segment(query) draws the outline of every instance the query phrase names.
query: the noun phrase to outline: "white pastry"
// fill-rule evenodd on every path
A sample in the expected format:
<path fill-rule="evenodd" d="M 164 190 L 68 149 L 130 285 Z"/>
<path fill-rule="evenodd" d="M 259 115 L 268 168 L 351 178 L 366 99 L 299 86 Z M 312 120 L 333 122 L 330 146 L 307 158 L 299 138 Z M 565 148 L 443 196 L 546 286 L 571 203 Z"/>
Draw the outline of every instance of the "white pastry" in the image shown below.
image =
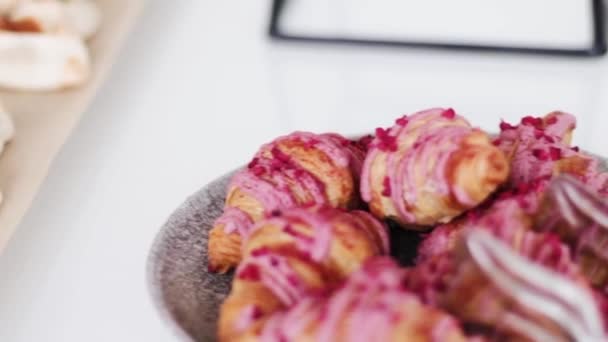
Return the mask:
<path fill-rule="evenodd" d="M 62 33 L 73 34 L 85 40 L 90 38 L 98 29 L 101 18 L 101 13 L 96 3 L 91 0 L 72 0 L 68 1 L 48 0 L 40 1 L 28 0 L 22 0 L 16 2 L 15 6 L 5 6 L 10 9 L 7 13 L 7 19 L 12 28 L 18 31 L 50 33 Z"/>
<path fill-rule="evenodd" d="M 24 90 L 57 90 L 82 84 L 87 80 L 90 72 L 90 57 L 86 46 L 82 39 L 71 35 L 42 34 L 34 33 L 18 33 L 6 31 L 0 31 L 0 87 Z"/>
<path fill-rule="evenodd" d="M 15 27 L 20 31 L 45 32 L 50 32 L 54 33 L 63 30 L 65 26 L 64 6 L 62 2 L 53 0 L 54 1 L 19 1 L 10 12 L 7 19 Z"/>
<path fill-rule="evenodd" d="M 91 0 L 71 0 L 63 3 L 64 11 L 65 24 L 68 30 L 78 35 L 84 39 L 89 39 L 96 33 L 100 25 L 101 19 L 101 13 L 96 3 Z"/>

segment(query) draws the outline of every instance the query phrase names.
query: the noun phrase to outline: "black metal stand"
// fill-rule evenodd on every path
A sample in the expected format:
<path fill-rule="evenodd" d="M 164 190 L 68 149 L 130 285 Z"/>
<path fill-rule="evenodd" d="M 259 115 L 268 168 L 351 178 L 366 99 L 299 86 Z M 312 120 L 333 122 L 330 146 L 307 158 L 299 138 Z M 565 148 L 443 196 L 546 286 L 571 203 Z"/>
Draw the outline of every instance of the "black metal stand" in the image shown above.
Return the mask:
<path fill-rule="evenodd" d="M 461 44 L 448 42 L 438 42 L 432 43 L 428 42 L 410 41 L 374 40 L 343 38 L 339 37 L 321 37 L 292 35 L 282 32 L 278 24 L 284 5 L 290 0 L 274 0 L 272 6 L 269 31 L 269 35 L 274 39 L 292 41 L 319 43 L 344 44 L 359 44 L 383 46 L 442 49 L 470 51 L 495 52 L 520 53 L 586 57 L 601 56 L 605 54 L 607 49 L 606 44 L 605 10 L 603 0 L 589 0 L 593 10 L 593 41 L 591 47 L 583 49 L 561 49 L 505 46 Z"/>

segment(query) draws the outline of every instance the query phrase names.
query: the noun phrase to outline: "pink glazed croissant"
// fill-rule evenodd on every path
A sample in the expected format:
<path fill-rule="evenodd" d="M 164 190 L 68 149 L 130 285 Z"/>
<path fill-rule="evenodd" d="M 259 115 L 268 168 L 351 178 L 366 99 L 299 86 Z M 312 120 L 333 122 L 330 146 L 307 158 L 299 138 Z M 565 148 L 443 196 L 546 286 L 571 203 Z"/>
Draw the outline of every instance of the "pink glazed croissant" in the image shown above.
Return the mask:
<path fill-rule="evenodd" d="M 364 156 L 364 148 L 361 144 L 346 139 L 336 134 L 316 134 L 304 132 L 296 132 L 279 138 L 262 146 L 248 166 L 235 175 L 228 186 L 224 212 L 210 232 L 208 253 L 210 270 L 223 273 L 238 265 L 241 258 L 241 241 L 247 234 L 254 223 L 269 215 L 274 211 L 293 207 L 315 205 L 326 205 L 339 208 L 349 208 L 358 203 L 358 179 Z"/>
<path fill-rule="evenodd" d="M 378 257 L 366 262 L 362 268 L 354 273 L 336 290 L 327 294 L 307 296 L 296 305 L 288 310 L 276 313 L 266 322 L 260 337 L 260 341 L 317 341 L 321 342 L 374 341 L 402 341 L 419 342 L 432 341 L 461 342 L 468 341 L 463 332 L 458 321 L 442 310 L 425 305 L 412 293 L 407 291 L 402 284 L 404 272 L 391 259 Z"/>
<path fill-rule="evenodd" d="M 396 125 L 387 130 L 377 129 L 375 139 L 371 142 L 361 175 L 361 192 L 363 200 L 369 203 L 371 212 L 381 218 L 391 218 L 403 225 L 427 226 L 448 221 L 480 203 L 507 179 L 509 171 L 507 159 L 504 153 L 494 146 L 486 133 L 471 127 L 469 123 L 451 109 L 431 109 L 397 119 Z"/>
<path fill-rule="evenodd" d="M 339 283 L 371 257 L 388 254 L 389 248 L 387 228 L 368 213 L 356 210 L 349 212 L 329 207 L 289 208 L 256 224 L 244 240 L 243 259 L 236 271 L 231 291 L 221 307 L 218 336 L 221 341 L 250 340 L 259 335 L 261 327 L 272 313 L 292 307 L 309 294 L 326 290 Z"/>

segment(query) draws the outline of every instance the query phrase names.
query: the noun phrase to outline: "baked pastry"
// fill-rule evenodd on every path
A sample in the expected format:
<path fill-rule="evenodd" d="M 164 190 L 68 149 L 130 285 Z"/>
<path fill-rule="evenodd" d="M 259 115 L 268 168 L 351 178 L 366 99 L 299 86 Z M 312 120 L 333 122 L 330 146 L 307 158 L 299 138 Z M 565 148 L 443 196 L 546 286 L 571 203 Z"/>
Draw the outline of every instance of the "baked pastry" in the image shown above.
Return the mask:
<path fill-rule="evenodd" d="M 546 341 L 606 341 L 608 338 L 605 334 L 601 315 L 594 300 L 592 290 L 583 283 L 573 281 L 568 277 L 540 266 L 515 253 L 506 245 L 482 230 L 474 230 L 463 241 L 456 256 L 457 269 L 440 300 L 441 305 L 467 323 L 489 326 L 504 336 L 505 340 Z"/>
<path fill-rule="evenodd" d="M 90 38 L 95 34 L 99 27 L 101 19 L 101 14 L 97 4 L 92 0 L 46 0 L 42 1 L 32 0 L 2 0 L 0 3 L 0 16 L 2 23 L 0 26 L 0 30 L 19 32 L 41 33 L 52 34 L 66 34 L 73 35 L 86 40 Z"/>
<path fill-rule="evenodd" d="M 336 134 L 316 134 L 304 132 L 294 132 L 262 146 L 248 166 L 235 175 L 228 186 L 224 212 L 216 222 L 210 233 L 209 242 L 209 264 L 211 270 L 222 273 L 227 271 L 238 264 L 241 254 L 241 241 L 253 224 L 277 210 L 293 207 L 315 205 L 326 205 L 339 208 L 350 208 L 358 205 L 358 179 L 364 155 L 364 147 L 357 142 L 350 141 Z"/>
<path fill-rule="evenodd" d="M 519 245 L 522 241 L 521 234 L 532 228 L 532 216 L 537 210 L 548 181 L 543 180 L 499 193 L 487 203 L 473 209 L 466 214 L 448 223 L 437 227 L 423 239 L 418 249 L 417 262 L 421 262 L 432 257 L 454 249 L 458 241 L 468 229 L 479 228 L 489 231 L 497 237 Z"/>
<path fill-rule="evenodd" d="M 598 160 L 592 156 L 584 153 L 576 147 L 571 147 L 570 142 L 573 130 L 576 124 L 575 118 L 570 114 L 559 112 L 553 112 L 542 118 L 528 116 L 523 118 L 520 124 L 515 126 L 504 122 L 500 126 L 501 132 L 494 142 L 510 159 L 510 165 L 511 171 L 509 179 L 510 185 L 516 187 L 520 184 L 532 182 L 539 179 L 549 179 L 556 175 L 563 174 L 570 174 L 601 193 L 608 194 L 608 174 L 602 172 Z"/>
<path fill-rule="evenodd" d="M 454 110 L 437 108 L 419 112 L 409 117 L 405 116 L 396 121 L 396 125 L 386 130 L 380 128 L 376 130 L 376 137 L 371 143 L 362 171 L 361 182 L 361 196 L 369 205 L 370 211 L 379 218 L 390 218 L 403 225 L 427 226 L 446 222 L 481 203 L 502 183 L 507 179 L 509 170 L 506 156 L 492 144 L 487 134 L 478 129 L 474 129 L 464 118 L 455 114 Z M 426 229 L 429 227 L 410 227 L 414 229 Z"/>
<path fill-rule="evenodd" d="M 96 2 L 92 0 L 70 0 L 66 1 L 54 0 L 37 1 L 33 0 L 0 0 L 0 87 L 20 90 L 39 91 L 58 90 L 83 84 L 90 77 L 91 60 L 85 41 L 95 34 L 100 24 L 101 14 Z"/>
<path fill-rule="evenodd" d="M 248 235 L 243 248 L 243 261 L 236 270 L 231 292 L 221 307 L 218 337 L 223 341 L 251 338 L 258 335 L 266 319 L 273 313 L 290 307 L 309 294 L 326 290 L 341 281 L 358 268 L 367 260 L 374 256 L 387 254 L 389 246 L 386 227 L 368 213 L 357 210 L 350 212 L 329 207 L 316 206 L 307 208 L 294 208 L 276 212 L 274 216 L 257 223 Z"/>
<path fill-rule="evenodd" d="M 366 263 L 360 270 L 352 274 L 345 283 L 335 291 L 327 295 L 310 295 L 288 310 L 276 313 L 265 323 L 260 337 L 262 341 L 419 341 L 468 341 L 458 323 L 453 317 L 439 309 L 424 305 L 416 296 L 404 289 L 401 283 L 404 271 L 398 268 L 394 262 L 387 258 L 374 258 Z"/>
<path fill-rule="evenodd" d="M 581 269 L 593 285 L 602 288 L 605 292 L 608 284 L 608 206 L 599 193 L 570 176 L 563 175 L 554 179 L 546 192 L 540 209 L 535 217 L 535 229 L 542 231 L 550 231 L 555 232 L 570 246 Z"/>

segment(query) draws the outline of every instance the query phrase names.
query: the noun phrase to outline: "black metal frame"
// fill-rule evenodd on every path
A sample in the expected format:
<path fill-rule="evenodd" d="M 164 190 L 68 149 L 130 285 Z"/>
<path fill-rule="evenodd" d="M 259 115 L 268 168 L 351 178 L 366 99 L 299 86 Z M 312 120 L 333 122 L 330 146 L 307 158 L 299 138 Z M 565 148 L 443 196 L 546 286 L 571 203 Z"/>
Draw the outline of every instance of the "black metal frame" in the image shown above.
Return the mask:
<path fill-rule="evenodd" d="M 470 51 L 495 52 L 520 53 L 588 57 L 605 55 L 607 49 L 606 42 L 605 11 L 603 0 L 590 0 L 593 11 L 593 32 L 594 36 L 592 46 L 586 49 L 565 49 L 543 48 L 536 48 L 505 46 L 460 44 L 455 43 L 441 42 L 436 43 L 411 41 L 376 40 L 356 39 L 335 37 L 327 38 L 310 36 L 290 35 L 280 31 L 278 24 L 284 5 L 288 0 L 274 0 L 272 5 L 269 30 L 269 36 L 274 39 L 290 41 L 339 44 L 360 44 L 382 46 L 399 47 L 425 48 Z"/>

